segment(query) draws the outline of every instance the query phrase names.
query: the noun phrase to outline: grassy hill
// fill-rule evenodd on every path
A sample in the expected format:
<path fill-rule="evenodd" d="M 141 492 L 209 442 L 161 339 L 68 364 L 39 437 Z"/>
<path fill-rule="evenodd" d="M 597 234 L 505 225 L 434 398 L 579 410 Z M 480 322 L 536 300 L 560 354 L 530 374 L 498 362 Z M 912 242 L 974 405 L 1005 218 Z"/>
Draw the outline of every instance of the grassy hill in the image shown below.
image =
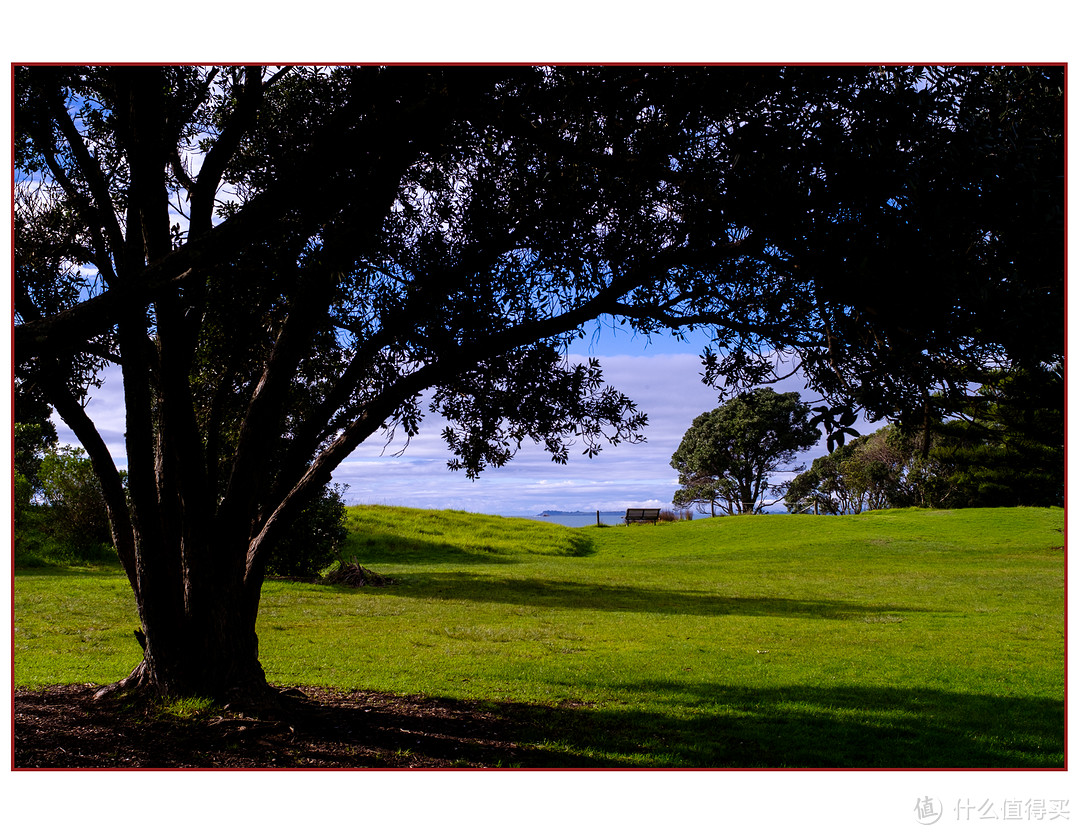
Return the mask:
<path fill-rule="evenodd" d="M 723 767 L 1062 767 L 1064 746 L 1064 595 L 1063 512 L 1052 509 L 875 512 L 853 517 L 770 516 L 712 519 L 649 526 L 574 529 L 537 521 L 382 507 L 351 508 L 347 557 L 395 581 L 391 586 L 354 589 L 272 580 L 265 587 L 259 628 L 263 664 L 272 682 L 467 699 L 528 714 L 535 730 L 531 743 L 555 765 Z M 16 570 L 15 685 L 119 679 L 137 660 L 133 604 L 120 573 L 108 569 L 38 569 Z"/>

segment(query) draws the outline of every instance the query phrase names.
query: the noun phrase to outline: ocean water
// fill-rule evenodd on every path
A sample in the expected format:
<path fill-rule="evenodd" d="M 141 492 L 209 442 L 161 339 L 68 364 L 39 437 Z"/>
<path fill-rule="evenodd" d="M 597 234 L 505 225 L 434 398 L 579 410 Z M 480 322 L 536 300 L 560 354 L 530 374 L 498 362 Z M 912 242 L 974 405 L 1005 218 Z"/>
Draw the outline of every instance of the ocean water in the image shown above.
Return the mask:
<path fill-rule="evenodd" d="M 595 526 L 597 522 L 597 513 L 592 512 L 554 514 L 549 516 L 531 515 L 524 515 L 514 517 L 549 522 L 571 527 L 578 527 Z M 624 524 L 623 512 L 600 512 L 600 520 L 603 525 L 612 526 Z M 786 507 L 782 504 L 777 504 L 765 509 L 766 514 L 787 514 Z M 699 519 L 707 518 L 709 514 L 695 511 L 693 517 Z"/>
<path fill-rule="evenodd" d="M 586 512 L 584 513 L 570 513 L 545 516 L 527 516 L 519 517 L 535 520 L 549 522 L 571 527 L 583 527 L 597 524 L 597 512 Z M 601 524 L 608 525 L 623 525 L 623 512 L 608 513 L 600 512 L 600 518 Z"/>

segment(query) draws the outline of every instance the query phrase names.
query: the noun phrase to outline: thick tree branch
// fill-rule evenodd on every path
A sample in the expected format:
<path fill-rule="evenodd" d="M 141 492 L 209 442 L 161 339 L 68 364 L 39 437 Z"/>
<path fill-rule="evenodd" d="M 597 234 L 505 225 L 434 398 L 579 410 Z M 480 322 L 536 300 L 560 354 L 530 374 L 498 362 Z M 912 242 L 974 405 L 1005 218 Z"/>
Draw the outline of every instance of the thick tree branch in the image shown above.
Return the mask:
<path fill-rule="evenodd" d="M 258 485 L 254 475 L 262 464 L 280 444 L 282 418 L 288 406 L 287 391 L 299 365 L 305 356 L 318 323 L 318 318 L 328 300 L 332 286 L 329 281 L 322 281 L 320 286 L 297 287 L 288 313 L 274 341 L 274 346 L 251 396 L 232 458 L 232 466 L 224 496 L 218 511 L 219 518 L 237 520 L 243 523 L 257 505 L 261 493 L 269 488 L 268 484 Z M 237 512 L 244 507 L 247 512 Z"/>
<path fill-rule="evenodd" d="M 81 135 L 71 119 L 62 99 L 58 95 L 50 96 L 48 102 L 52 116 L 69 145 L 82 173 L 90 188 L 95 208 L 88 219 L 87 227 L 92 230 L 99 229 L 103 230 L 114 259 L 119 259 L 124 247 L 124 234 L 120 227 L 106 177 L 97 162 L 90 153 Z M 105 269 L 105 265 L 98 263 L 99 269 Z"/>
<path fill-rule="evenodd" d="M 221 179 L 226 167 L 238 148 L 245 134 L 254 126 L 263 95 L 262 70 L 256 66 L 245 67 L 245 82 L 234 108 L 224 128 L 204 158 L 197 179 L 189 190 L 190 200 L 190 234 L 197 236 L 209 230 L 213 224 L 214 201 Z"/>

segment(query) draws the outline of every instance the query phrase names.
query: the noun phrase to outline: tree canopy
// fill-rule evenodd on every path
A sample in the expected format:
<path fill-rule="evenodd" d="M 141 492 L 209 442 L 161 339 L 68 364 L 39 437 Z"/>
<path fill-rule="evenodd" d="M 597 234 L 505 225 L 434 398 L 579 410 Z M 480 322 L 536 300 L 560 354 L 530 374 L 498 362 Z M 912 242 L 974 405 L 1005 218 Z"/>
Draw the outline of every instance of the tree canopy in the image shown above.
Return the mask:
<path fill-rule="evenodd" d="M 605 386 L 597 364 L 570 365 L 563 356 L 569 342 L 601 318 L 647 333 L 704 329 L 716 347 L 706 355 L 705 378 L 733 393 L 766 383 L 786 358 L 837 408 L 920 421 L 990 369 L 1052 362 L 1063 355 L 1063 68 L 692 67 L 15 67 L 15 357 L 17 378 L 40 393 L 80 439 L 101 481 L 116 547 L 136 595 L 146 641 L 145 658 L 126 685 L 212 694 L 264 691 L 254 627 L 265 560 L 286 527 L 357 445 L 395 431 L 413 436 L 424 422 L 423 398 L 446 417 L 451 465 L 471 476 L 508 461 L 521 444 L 535 440 L 564 461 L 575 442 L 590 456 L 606 444 L 640 439 L 645 419 L 625 396 Z M 108 362 L 119 365 L 124 384 L 128 489 L 84 407 L 86 394 Z"/>
<path fill-rule="evenodd" d="M 767 497 L 779 493 L 784 486 L 773 477 L 792 464 L 796 456 L 820 440 L 821 434 L 810 419 L 810 409 L 797 392 L 779 393 L 767 387 L 739 395 L 716 409 L 696 417 L 672 457 L 671 466 L 678 471 L 680 487 L 672 499 L 676 507 L 697 506 L 708 509 L 715 517 L 717 508 L 728 515 L 762 512 L 768 504 Z"/>
<path fill-rule="evenodd" d="M 788 485 L 784 500 L 789 512 L 804 512 L 812 509 L 816 514 L 856 514 L 866 510 L 877 510 L 895 507 L 924 506 L 936 501 L 941 494 L 944 478 L 932 460 L 921 454 L 918 439 L 892 426 L 885 426 L 868 435 L 861 435 L 813 461 L 810 467 L 797 475 Z"/>

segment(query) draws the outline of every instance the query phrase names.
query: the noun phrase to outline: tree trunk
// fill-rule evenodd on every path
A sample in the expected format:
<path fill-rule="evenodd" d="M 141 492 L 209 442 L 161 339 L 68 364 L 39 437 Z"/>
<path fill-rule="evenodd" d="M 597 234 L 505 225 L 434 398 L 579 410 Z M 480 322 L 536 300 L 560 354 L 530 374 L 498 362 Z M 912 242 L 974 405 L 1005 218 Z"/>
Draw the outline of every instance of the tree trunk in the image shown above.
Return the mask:
<path fill-rule="evenodd" d="M 218 702 L 258 710 L 274 705 L 273 691 L 268 684 L 258 659 L 258 643 L 254 628 L 230 623 L 231 617 L 189 618 L 167 630 L 160 626 L 139 637 L 144 646 L 144 658 L 131 674 L 118 684 L 103 689 L 102 693 L 120 689 L 166 698 L 198 696 L 211 698 Z"/>
<path fill-rule="evenodd" d="M 163 570 L 171 559 L 138 559 L 139 585 L 135 592 L 143 630 L 135 635 L 144 649 L 143 661 L 122 681 L 99 690 L 98 697 L 120 690 L 160 698 L 199 696 L 254 712 L 272 710 L 278 706 L 275 690 L 268 685 L 259 658 L 256 624 L 261 581 L 245 584 L 243 578 L 244 554 L 204 551 L 201 559 L 192 559 L 194 548 L 189 548 L 180 573 Z"/>

